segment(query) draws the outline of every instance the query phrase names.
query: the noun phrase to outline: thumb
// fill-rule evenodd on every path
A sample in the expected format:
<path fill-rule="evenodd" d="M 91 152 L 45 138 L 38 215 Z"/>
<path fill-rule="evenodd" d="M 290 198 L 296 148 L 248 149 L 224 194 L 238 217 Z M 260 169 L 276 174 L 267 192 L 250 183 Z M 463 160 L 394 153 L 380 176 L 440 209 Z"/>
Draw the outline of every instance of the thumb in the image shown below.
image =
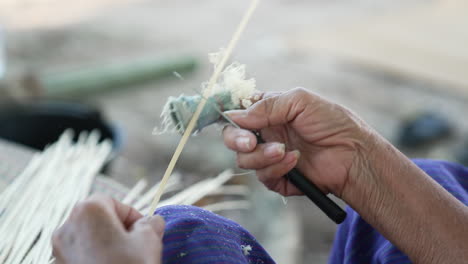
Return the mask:
<path fill-rule="evenodd" d="M 225 112 L 232 120 L 234 122 L 244 129 L 257 130 L 268 127 L 285 124 L 293 120 L 298 114 L 302 112 L 304 108 L 304 104 L 301 103 L 304 95 L 309 93 L 303 89 L 297 88 L 281 94 L 274 94 L 272 97 L 267 94 L 260 100 L 247 109 L 245 110 L 236 110 Z"/>
<path fill-rule="evenodd" d="M 132 231 L 137 231 L 145 230 L 149 227 L 159 236 L 157 237 L 162 237 L 164 233 L 165 223 L 164 219 L 161 216 L 157 215 L 154 215 L 150 216 L 144 217 L 135 222 L 133 226 Z"/>

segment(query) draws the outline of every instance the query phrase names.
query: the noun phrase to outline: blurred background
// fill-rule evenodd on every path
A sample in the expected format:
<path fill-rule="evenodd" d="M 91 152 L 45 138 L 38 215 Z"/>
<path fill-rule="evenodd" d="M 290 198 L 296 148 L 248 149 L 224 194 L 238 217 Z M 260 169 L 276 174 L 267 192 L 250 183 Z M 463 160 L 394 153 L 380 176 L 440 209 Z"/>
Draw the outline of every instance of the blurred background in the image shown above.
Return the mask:
<path fill-rule="evenodd" d="M 143 177 L 155 182 L 161 178 L 180 138 L 177 134 L 152 135 L 153 129 L 160 125 L 159 115 L 168 96 L 197 93 L 201 83 L 209 78 L 213 67 L 208 63 L 207 54 L 226 46 L 250 1 L 184 0 L 0 0 L 0 137 L 39 149 L 56 139 L 65 126 L 85 129 L 98 127 L 115 142 L 115 158 L 106 170 L 108 177 L 129 187 Z M 232 59 L 246 64 L 249 76 L 256 78 L 258 89 L 265 91 L 284 91 L 301 85 L 351 109 L 410 157 L 444 159 L 468 164 L 468 2 L 461 0 L 360 0 L 344 1 L 266 0 L 261 3 L 233 55 Z M 259 185 L 252 174 L 239 180 L 250 188 L 250 209 L 224 211 L 220 213 L 241 223 L 257 236 L 278 263 L 326 263 L 336 227 L 331 221 L 308 200 L 300 197 L 284 200 Z M 214 176 L 227 168 L 235 168 L 234 155 L 223 147 L 219 127 L 211 127 L 190 140 L 176 168 L 187 185 L 204 178 Z M 37 112 L 41 113 L 41 119 L 34 118 Z"/>

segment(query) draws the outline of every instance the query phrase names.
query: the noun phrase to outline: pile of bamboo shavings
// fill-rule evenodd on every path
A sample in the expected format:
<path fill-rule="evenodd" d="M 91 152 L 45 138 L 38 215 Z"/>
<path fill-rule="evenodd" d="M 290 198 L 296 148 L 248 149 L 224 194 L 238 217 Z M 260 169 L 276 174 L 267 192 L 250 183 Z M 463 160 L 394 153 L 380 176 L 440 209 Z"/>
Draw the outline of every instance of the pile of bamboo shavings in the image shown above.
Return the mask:
<path fill-rule="evenodd" d="M 163 200 L 158 204 L 157 208 L 167 205 L 192 205 L 206 196 L 218 189 L 234 176 L 233 172 L 230 170 L 226 170 L 214 178 L 210 178 L 206 179 L 194 184 L 171 197 L 167 199 Z M 146 207 L 141 210 L 141 213 L 146 214 L 150 213 L 150 207 Z M 170 187 L 169 183 L 167 187 Z"/>
<path fill-rule="evenodd" d="M 235 174 L 230 170 L 226 170 L 215 177 L 202 180 L 183 190 L 180 178 L 181 174 L 174 174 L 169 180 L 165 189 L 165 193 L 172 192 L 176 192 L 173 195 L 161 200 L 157 207 L 158 208 L 169 205 L 194 205 L 205 197 L 212 196 L 232 196 L 236 197 L 226 201 L 222 201 L 218 203 L 206 205 L 206 209 L 212 211 L 237 210 L 241 210 L 250 208 L 250 203 L 245 199 L 250 193 L 248 187 L 241 185 L 223 185 L 235 176 L 245 175 L 247 174 Z M 143 191 L 147 184 L 145 179 L 142 179 L 131 189 L 122 202 L 132 206 L 143 214 L 148 214 L 151 200 L 161 183 L 159 182 L 143 193 Z M 229 205 L 235 205 L 230 208 Z"/>
<path fill-rule="evenodd" d="M 151 213 L 155 211 L 163 193 L 166 185 L 185 146 L 196 125 L 197 121 L 207 102 L 205 98 L 206 98 L 212 95 L 212 90 L 215 85 L 229 58 L 236 45 L 258 5 L 259 0 L 252 0 L 249 7 L 233 35 L 232 38 L 218 63 L 215 67 L 214 72 L 209 81 L 207 87 L 203 91 L 203 96 L 178 145 L 170 161 L 161 181 L 161 185 L 155 195 L 148 212 Z"/>

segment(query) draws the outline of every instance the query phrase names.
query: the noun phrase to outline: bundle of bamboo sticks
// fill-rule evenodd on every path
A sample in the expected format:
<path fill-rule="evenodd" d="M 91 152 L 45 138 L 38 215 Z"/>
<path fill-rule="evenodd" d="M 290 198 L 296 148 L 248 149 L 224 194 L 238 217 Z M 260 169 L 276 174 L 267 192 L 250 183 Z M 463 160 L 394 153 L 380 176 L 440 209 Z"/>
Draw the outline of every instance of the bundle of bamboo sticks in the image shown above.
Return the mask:
<path fill-rule="evenodd" d="M 99 132 L 80 133 L 77 143 L 73 142 L 73 131 L 66 131 L 56 143 L 47 148 L 44 152 L 36 154 L 23 171 L 0 195 L 0 233 L 3 237 L 0 241 L 0 263 L 11 264 L 50 263 L 52 256 L 51 238 L 53 233 L 67 218 L 75 204 L 89 195 L 95 178 L 111 153 L 111 143 L 107 141 L 99 142 Z M 233 177 L 233 173 L 228 170 L 216 177 L 203 180 L 184 190 L 179 175 L 175 174 L 167 183 L 165 191 L 176 193 L 169 198 L 162 200 L 158 207 L 171 204 L 193 204 L 211 193 L 215 194 L 224 188 L 231 193 L 241 197 L 247 195 L 245 187 L 221 186 Z M 144 213 L 149 213 L 149 204 L 160 186 L 159 183 L 145 190 L 147 184 L 146 180 L 140 180 L 127 194 L 122 201 L 134 207 Z M 241 198 L 237 200 L 210 205 L 213 210 L 234 209 L 240 209 L 248 207 L 249 203 Z"/>

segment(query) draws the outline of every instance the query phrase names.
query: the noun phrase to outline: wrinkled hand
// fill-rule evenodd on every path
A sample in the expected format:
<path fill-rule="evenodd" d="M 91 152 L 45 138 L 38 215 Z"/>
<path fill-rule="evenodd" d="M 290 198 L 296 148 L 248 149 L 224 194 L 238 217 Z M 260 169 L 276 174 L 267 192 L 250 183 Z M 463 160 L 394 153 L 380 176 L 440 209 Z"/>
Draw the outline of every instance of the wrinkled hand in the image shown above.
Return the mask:
<path fill-rule="evenodd" d="M 366 125 L 346 108 L 330 102 L 302 88 L 298 88 L 284 93 L 265 93 L 263 98 L 247 109 L 227 112 L 233 121 L 244 129 L 238 129 L 231 126 L 226 127 L 223 132 L 224 140 L 227 147 L 237 152 L 237 163 L 240 168 L 256 170 L 259 179 L 270 189 L 286 196 L 291 195 L 298 195 L 302 193 L 283 177 L 287 172 L 296 167 L 309 179 L 325 192 L 330 192 L 340 197 L 350 176 L 350 172 L 366 147 L 366 140 L 371 131 Z M 268 143 L 258 144 L 252 130 L 259 131 L 262 137 Z"/>
<path fill-rule="evenodd" d="M 94 196 L 76 205 L 67 221 L 53 235 L 53 251 L 57 264 L 91 264 L 95 263 L 104 264 L 126 264 L 130 263 L 134 264 L 147 263 L 155 264 L 161 263 L 162 237 L 164 230 L 164 220 L 159 216 L 144 217 L 134 209 L 108 197 Z"/>

